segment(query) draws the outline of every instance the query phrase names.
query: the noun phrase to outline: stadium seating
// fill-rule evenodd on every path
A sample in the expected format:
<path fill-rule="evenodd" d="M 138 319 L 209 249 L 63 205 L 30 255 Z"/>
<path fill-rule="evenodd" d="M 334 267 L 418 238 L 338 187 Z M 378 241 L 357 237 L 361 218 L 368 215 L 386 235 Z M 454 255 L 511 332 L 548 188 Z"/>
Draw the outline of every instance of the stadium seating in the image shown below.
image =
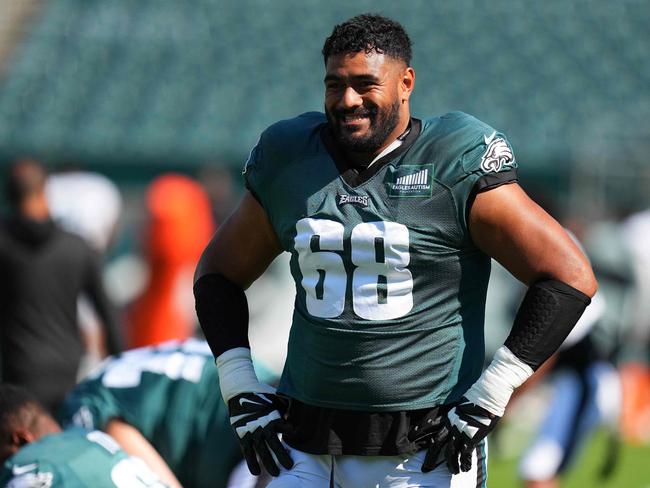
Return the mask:
<path fill-rule="evenodd" d="M 520 158 L 542 163 L 563 163 L 596 137 L 606 133 L 612 140 L 632 132 L 632 138 L 647 140 L 650 111 L 650 5 L 645 2 L 555 1 L 541 2 L 516 2 L 497 0 L 484 4 L 466 0 L 451 2 L 410 1 L 399 5 L 389 1 L 332 2 L 277 0 L 197 0 L 190 3 L 167 0 L 49 0 L 33 19 L 23 40 L 5 62 L 5 75 L 0 84 L 0 157 L 26 152 L 58 158 L 129 163 L 143 159 L 191 165 L 218 157 L 239 165 L 260 130 L 275 120 L 322 107 L 322 43 L 334 23 L 365 10 L 382 12 L 401 21 L 412 34 L 418 86 L 414 98 L 415 115 L 423 116 L 455 109 L 470 112 L 508 133 Z"/>

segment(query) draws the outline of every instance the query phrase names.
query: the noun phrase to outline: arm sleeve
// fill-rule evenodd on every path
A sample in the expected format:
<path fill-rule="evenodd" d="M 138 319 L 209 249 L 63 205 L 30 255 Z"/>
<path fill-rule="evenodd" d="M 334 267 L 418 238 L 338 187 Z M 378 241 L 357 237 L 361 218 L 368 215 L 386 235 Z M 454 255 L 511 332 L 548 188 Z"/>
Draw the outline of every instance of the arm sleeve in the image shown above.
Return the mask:
<path fill-rule="evenodd" d="M 511 331 L 504 344 L 515 356 L 531 367 L 533 371 L 537 370 L 560 346 L 569 334 L 591 301 L 590 297 L 565 283 L 552 279 L 545 279 L 533 283 L 528 290 L 519 308 Z"/>
<path fill-rule="evenodd" d="M 249 313 L 247 299 L 243 288 L 219 274 L 213 273 L 202 276 L 196 283 L 193 288 L 195 299 L 195 308 L 199 322 L 209 346 L 215 358 L 231 349 L 240 348 L 250 349 L 248 334 Z"/>

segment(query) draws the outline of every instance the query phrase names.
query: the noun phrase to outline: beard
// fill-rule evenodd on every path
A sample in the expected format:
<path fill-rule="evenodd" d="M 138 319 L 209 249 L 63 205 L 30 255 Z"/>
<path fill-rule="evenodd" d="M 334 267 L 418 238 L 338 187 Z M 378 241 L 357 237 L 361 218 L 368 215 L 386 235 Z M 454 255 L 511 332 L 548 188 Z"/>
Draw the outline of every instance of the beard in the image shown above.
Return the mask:
<path fill-rule="evenodd" d="M 363 106 L 353 110 L 336 110 L 330 111 L 325 109 L 326 116 L 331 129 L 339 146 L 344 150 L 348 152 L 361 153 L 373 153 L 383 146 L 387 138 L 395 128 L 399 122 L 399 115 L 400 101 L 396 100 L 388 109 L 381 110 L 375 105 L 368 107 Z M 361 136 L 347 130 L 340 125 L 339 121 L 343 116 L 352 115 L 368 117 L 369 121 L 369 125 L 365 134 Z"/>

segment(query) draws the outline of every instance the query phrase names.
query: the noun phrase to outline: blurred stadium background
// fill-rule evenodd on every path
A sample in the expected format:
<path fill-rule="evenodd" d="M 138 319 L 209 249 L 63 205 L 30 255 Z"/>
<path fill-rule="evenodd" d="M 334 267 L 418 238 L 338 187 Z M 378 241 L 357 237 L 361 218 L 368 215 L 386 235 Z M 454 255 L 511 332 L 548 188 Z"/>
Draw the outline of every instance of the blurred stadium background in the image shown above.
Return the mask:
<path fill-rule="evenodd" d="M 421 0 L 395 1 L 239 0 L 0 0 L 0 170 L 17 157 L 32 156 L 53 169 L 71 165 L 106 175 L 120 187 L 125 203 L 117 242 L 108 256 L 114 262 L 127 255 L 137 255 L 146 188 L 155 176 L 170 172 L 190 175 L 206 183 L 217 167 L 222 178 L 233 177 L 233 188 L 217 184 L 215 191 L 238 193 L 242 185 L 236 174 L 262 129 L 277 120 L 322 107 L 322 43 L 335 23 L 367 10 L 398 19 L 412 36 L 417 83 L 412 105 L 415 116 L 423 117 L 452 110 L 466 111 L 507 133 L 515 149 L 523 186 L 556 209 L 556 216 L 577 233 L 587 246 L 613 303 L 601 336 L 619 356 L 640 358 L 645 352 L 625 347 L 629 337 L 648 337 L 626 305 L 629 293 L 620 291 L 620 276 L 634 275 L 643 267 L 634 265 L 621 221 L 650 207 L 650 3 L 644 0 L 519 2 L 506 0 L 445 2 Z M 649 449 L 638 446 L 627 449 L 618 476 L 601 486 L 650 486 Z M 514 461 L 496 450 L 493 486 L 515 486 Z M 505 305 L 491 306 L 490 321 L 505 323 Z M 491 289 L 492 302 L 505 303 L 508 287 Z M 636 233 L 636 247 L 649 249 L 650 234 Z M 278 288 L 260 285 L 261 296 L 267 296 Z M 597 487 L 601 483 L 585 477 L 580 484 Z M 137 270 L 126 265 L 117 276 Z"/>
<path fill-rule="evenodd" d="M 611 203 L 639 206 L 647 205 L 650 170 L 645 160 L 650 142 L 650 62 L 650 10 L 644 0 L 615 2 L 553 0 L 544 2 L 493 1 L 488 4 L 467 0 L 452 2 L 409 1 L 402 3 L 369 1 L 345 2 L 246 0 L 233 1 L 199 0 L 188 2 L 169 0 L 2 0 L 0 116 L 0 144 L 3 160 L 28 152 L 49 162 L 76 161 L 127 181 L 163 169 L 191 169 L 216 159 L 237 168 L 260 131 L 275 120 L 322 107 L 322 44 L 333 24 L 361 11 L 378 11 L 399 19 L 413 36 L 417 86 L 413 105 L 419 117 L 455 109 L 469 112 L 508 133 L 527 178 L 542 181 L 554 190 L 590 191 L 590 211 L 609 212 Z M 582 209 L 588 205 L 574 197 L 571 204 Z"/>

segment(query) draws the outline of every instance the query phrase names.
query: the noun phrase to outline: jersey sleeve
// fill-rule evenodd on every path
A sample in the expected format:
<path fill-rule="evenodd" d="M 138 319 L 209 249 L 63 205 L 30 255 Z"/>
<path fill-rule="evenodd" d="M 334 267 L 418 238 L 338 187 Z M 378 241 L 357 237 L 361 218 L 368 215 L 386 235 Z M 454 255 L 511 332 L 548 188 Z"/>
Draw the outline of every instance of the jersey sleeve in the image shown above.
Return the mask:
<path fill-rule="evenodd" d="M 258 141 L 251 151 L 244 166 L 243 173 L 245 186 L 264 208 L 268 212 L 274 200 L 277 196 L 277 189 L 273 190 L 273 183 L 277 180 L 281 183 L 283 178 L 282 174 L 291 162 L 305 156 L 305 152 L 313 137 L 319 133 L 319 128 L 325 121 L 325 116 L 317 112 L 307 112 L 291 119 L 282 120 L 273 124 L 263 131 Z"/>
<path fill-rule="evenodd" d="M 262 138 L 260 138 L 250 152 L 245 164 L 242 172 L 246 189 L 254 196 L 259 203 L 263 205 L 259 195 L 259 189 L 261 185 L 262 174 L 261 173 L 260 168 L 263 151 L 261 146 L 262 142 Z"/>
<path fill-rule="evenodd" d="M 114 418 L 121 418 L 121 412 L 118 403 L 114 397 L 110 395 L 108 389 L 97 386 L 96 382 L 100 380 L 88 380 L 78 385 L 66 398 L 60 411 L 59 418 L 61 424 L 64 428 L 75 427 L 80 427 L 88 429 L 97 429 L 101 430 L 105 429 L 109 421 Z"/>
<path fill-rule="evenodd" d="M 489 190 L 505 184 L 517 181 L 517 164 L 512 147 L 504 134 L 491 129 L 493 133 L 488 137 L 483 136 L 472 149 L 463 155 L 462 162 L 463 169 L 468 179 L 468 183 L 471 187 L 470 193 L 477 193 Z"/>
<path fill-rule="evenodd" d="M 458 207 L 459 219 L 463 227 L 467 229 L 467 220 L 471 206 L 477 194 L 486 191 L 496 188 L 502 185 L 516 182 L 518 178 L 517 174 L 518 166 L 512 146 L 505 135 L 475 118 L 463 113 L 458 112 L 449 114 L 454 128 L 453 132 L 456 160 L 450 167 L 447 182 L 451 189 Z"/>
<path fill-rule="evenodd" d="M 267 195 L 269 184 L 276 176 L 278 172 L 278 161 L 282 161 L 289 157 L 288 152 L 289 147 L 284 147 L 282 142 L 287 131 L 288 121 L 282 121 L 274 124 L 263 131 L 258 141 L 251 151 L 246 161 L 243 172 L 245 182 L 245 186 L 262 206 L 268 211 L 271 203 L 269 200 L 270 196 Z"/>

